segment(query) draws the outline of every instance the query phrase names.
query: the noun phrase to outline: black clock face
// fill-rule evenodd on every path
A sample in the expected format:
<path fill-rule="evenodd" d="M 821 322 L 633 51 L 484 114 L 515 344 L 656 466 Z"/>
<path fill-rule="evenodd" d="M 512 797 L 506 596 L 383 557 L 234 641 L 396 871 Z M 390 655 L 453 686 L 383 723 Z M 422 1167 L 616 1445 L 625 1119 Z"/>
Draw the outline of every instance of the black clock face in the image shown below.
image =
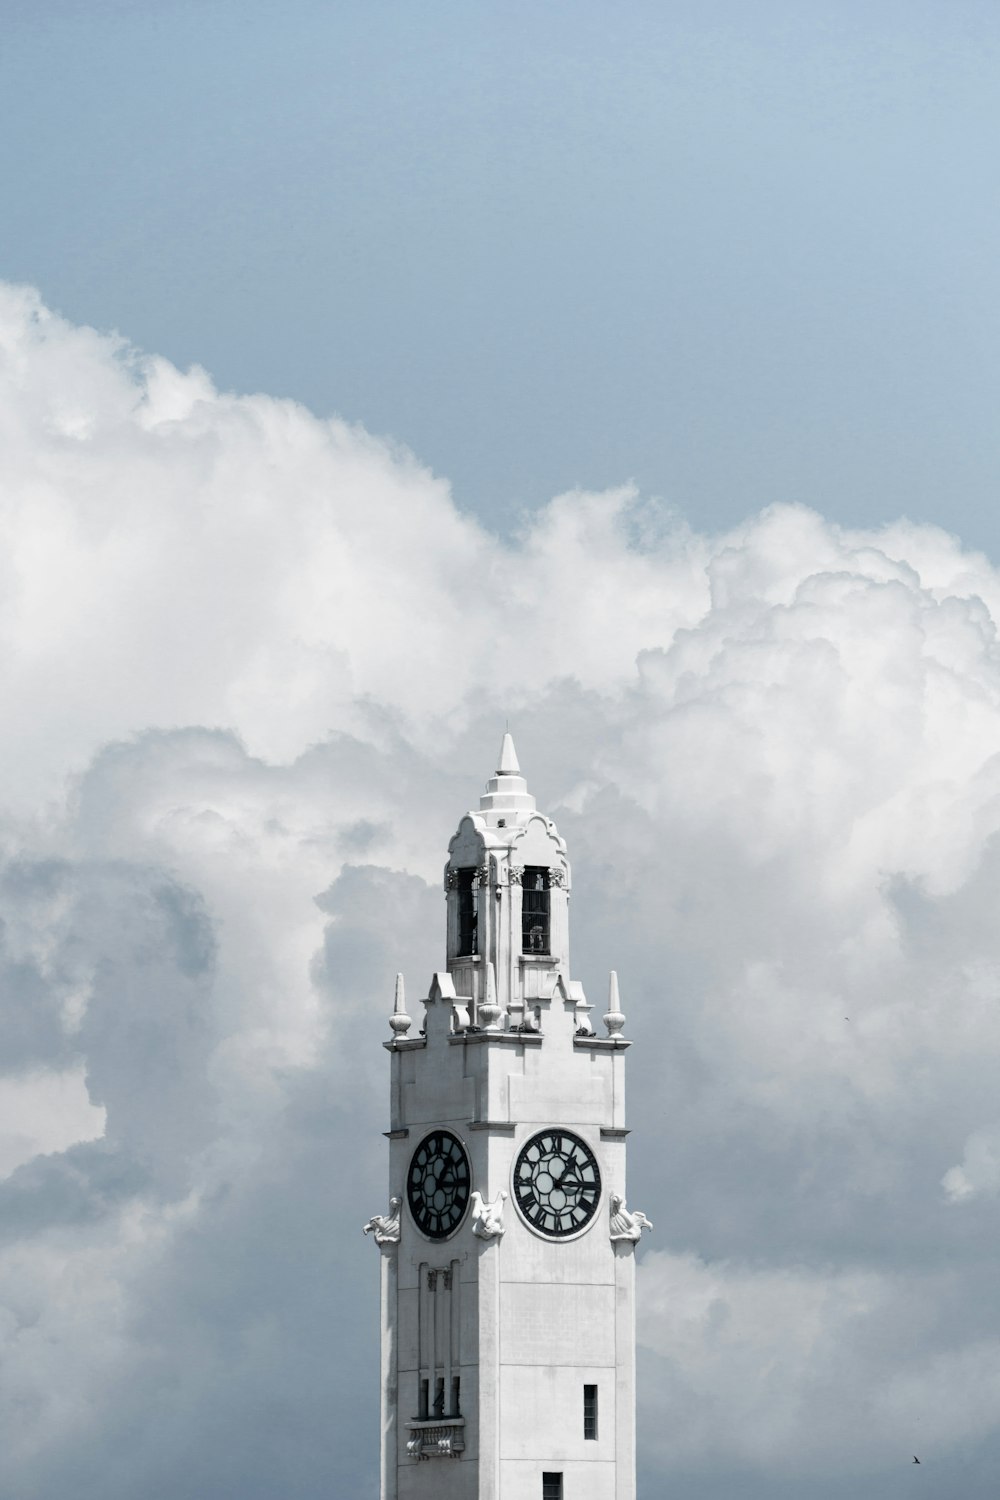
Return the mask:
<path fill-rule="evenodd" d="M 462 1220 L 468 1203 L 470 1176 L 468 1160 L 461 1144 L 455 1136 L 444 1130 L 437 1130 L 425 1137 L 412 1156 L 407 1179 L 407 1199 L 411 1214 L 418 1228 L 431 1239 L 443 1239 L 452 1233 Z"/>
<path fill-rule="evenodd" d="M 594 1154 L 583 1140 L 568 1131 L 555 1129 L 539 1133 L 528 1141 L 518 1155 L 514 1169 L 513 1188 L 518 1208 L 529 1224 L 543 1233 L 555 1237 L 571 1235 L 583 1229 L 593 1217 L 598 1207 L 601 1191 L 600 1171 Z"/>

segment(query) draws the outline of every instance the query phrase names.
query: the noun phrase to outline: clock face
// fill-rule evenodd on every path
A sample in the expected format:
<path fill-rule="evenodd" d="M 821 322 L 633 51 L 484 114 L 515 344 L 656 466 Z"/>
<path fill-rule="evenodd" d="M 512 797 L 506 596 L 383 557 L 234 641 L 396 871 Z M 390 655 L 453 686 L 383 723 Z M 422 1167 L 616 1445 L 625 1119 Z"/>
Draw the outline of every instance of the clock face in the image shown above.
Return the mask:
<path fill-rule="evenodd" d="M 444 1239 L 455 1230 L 463 1218 L 469 1199 L 470 1174 L 468 1160 L 463 1147 L 455 1136 L 444 1130 L 437 1130 L 426 1136 L 413 1153 L 407 1179 L 407 1199 L 411 1214 L 418 1228 L 431 1239 Z"/>
<path fill-rule="evenodd" d="M 568 1236 L 581 1230 L 590 1222 L 598 1207 L 601 1191 L 600 1171 L 594 1154 L 583 1140 L 566 1130 L 550 1129 L 535 1135 L 522 1148 L 516 1160 L 513 1180 L 514 1196 L 520 1211 L 529 1224 L 544 1234 L 555 1237 Z"/>

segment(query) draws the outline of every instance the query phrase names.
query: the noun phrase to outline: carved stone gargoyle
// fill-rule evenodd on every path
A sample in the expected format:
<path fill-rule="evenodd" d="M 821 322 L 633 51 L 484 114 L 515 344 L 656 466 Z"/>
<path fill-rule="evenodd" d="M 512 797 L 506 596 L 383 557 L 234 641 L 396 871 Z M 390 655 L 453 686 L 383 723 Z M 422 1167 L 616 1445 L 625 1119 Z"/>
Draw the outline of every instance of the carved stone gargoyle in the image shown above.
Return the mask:
<path fill-rule="evenodd" d="M 625 1200 L 620 1194 L 611 1193 L 609 1202 L 610 1218 L 610 1237 L 612 1241 L 625 1241 L 638 1242 L 644 1229 L 653 1229 L 652 1223 L 642 1211 L 628 1211 Z"/>
<path fill-rule="evenodd" d="M 496 1199 L 491 1202 L 486 1202 L 477 1190 L 471 1194 L 472 1229 L 475 1236 L 485 1239 L 493 1239 L 501 1237 L 505 1231 L 503 1220 L 503 1209 L 508 1196 L 506 1191 L 501 1191 Z"/>
<path fill-rule="evenodd" d="M 363 1234 L 374 1233 L 376 1245 L 397 1244 L 400 1238 L 400 1218 L 401 1198 L 394 1196 L 390 1198 L 388 1215 L 374 1215 L 363 1227 Z"/>

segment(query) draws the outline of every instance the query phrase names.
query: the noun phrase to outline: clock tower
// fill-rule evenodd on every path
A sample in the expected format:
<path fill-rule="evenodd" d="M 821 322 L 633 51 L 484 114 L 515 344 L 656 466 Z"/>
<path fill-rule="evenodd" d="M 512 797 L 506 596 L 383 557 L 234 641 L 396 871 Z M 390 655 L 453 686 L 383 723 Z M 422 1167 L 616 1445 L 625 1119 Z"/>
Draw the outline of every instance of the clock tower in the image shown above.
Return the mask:
<path fill-rule="evenodd" d="M 647 1220 L 625 1203 L 624 1024 L 614 972 L 599 1036 L 582 985 L 570 977 L 568 909 L 571 883 L 565 843 L 529 794 L 508 733 L 478 809 L 465 814 L 451 842 L 443 879 L 447 906 L 446 969 L 433 974 L 419 1026 L 407 1013 L 402 976 L 397 979 L 391 1041 L 390 1197 L 388 1212 L 368 1221 L 381 1258 L 381 1500 L 635 1500 L 634 1250 Z"/>

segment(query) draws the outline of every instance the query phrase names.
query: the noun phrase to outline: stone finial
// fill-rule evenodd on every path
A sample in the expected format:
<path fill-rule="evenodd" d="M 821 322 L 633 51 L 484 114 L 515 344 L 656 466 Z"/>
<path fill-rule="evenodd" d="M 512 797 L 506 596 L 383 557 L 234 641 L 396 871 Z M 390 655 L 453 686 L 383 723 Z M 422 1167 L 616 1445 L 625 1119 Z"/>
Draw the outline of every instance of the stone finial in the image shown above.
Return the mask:
<path fill-rule="evenodd" d="M 395 1037 L 400 1039 L 404 1038 L 412 1025 L 412 1021 L 406 1011 L 405 1001 L 404 978 L 402 973 L 397 973 L 395 983 L 395 992 L 393 1012 L 389 1020 L 390 1027 Z"/>
<path fill-rule="evenodd" d="M 491 1202 L 486 1202 L 477 1190 L 471 1194 L 471 1219 L 473 1234 L 484 1239 L 495 1239 L 501 1237 L 505 1231 L 503 1220 L 503 1209 L 508 1196 L 502 1189 L 496 1199 Z"/>
<path fill-rule="evenodd" d="M 363 1227 L 363 1234 L 373 1233 L 377 1245 L 398 1244 L 400 1237 L 400 1220 L 401 1198 L 393 1195 L 390 1199 L 388 1213 L 384 1215 L 374 1215 Z"/>
<path fill-rule="evenodd" d="M 498 1026 L 502 1013 L 501 1007 L 498 1002 L 494 965 L 491 961 L 484 966 L 485 982 L 485 996 L 480 1000 L 477 1013 L 477 1022 L 485 1029 L 494 1029 Z"/>
<path fill-rule="evenodd" d="M 614 1039 L 619 1037 L 623 1029 L 626 1019 L 620 1008 L 620 1004 L 618 980 L 616 971 L 610 971 L 608 1010 L 603 1017 L 609 1036 Z"/>
<path fill-rule="evenodd" d="M 612 1241 L 628 1241 L 635 1243 L 639 1241 L 643 1230 L 653 1228 L 652 1223 L 642 1211 L 628 1211 L 624 1197 L 617 1193 L 611 1193 L 609 1201 L 610 1225 L 610 1237 Z"/>

